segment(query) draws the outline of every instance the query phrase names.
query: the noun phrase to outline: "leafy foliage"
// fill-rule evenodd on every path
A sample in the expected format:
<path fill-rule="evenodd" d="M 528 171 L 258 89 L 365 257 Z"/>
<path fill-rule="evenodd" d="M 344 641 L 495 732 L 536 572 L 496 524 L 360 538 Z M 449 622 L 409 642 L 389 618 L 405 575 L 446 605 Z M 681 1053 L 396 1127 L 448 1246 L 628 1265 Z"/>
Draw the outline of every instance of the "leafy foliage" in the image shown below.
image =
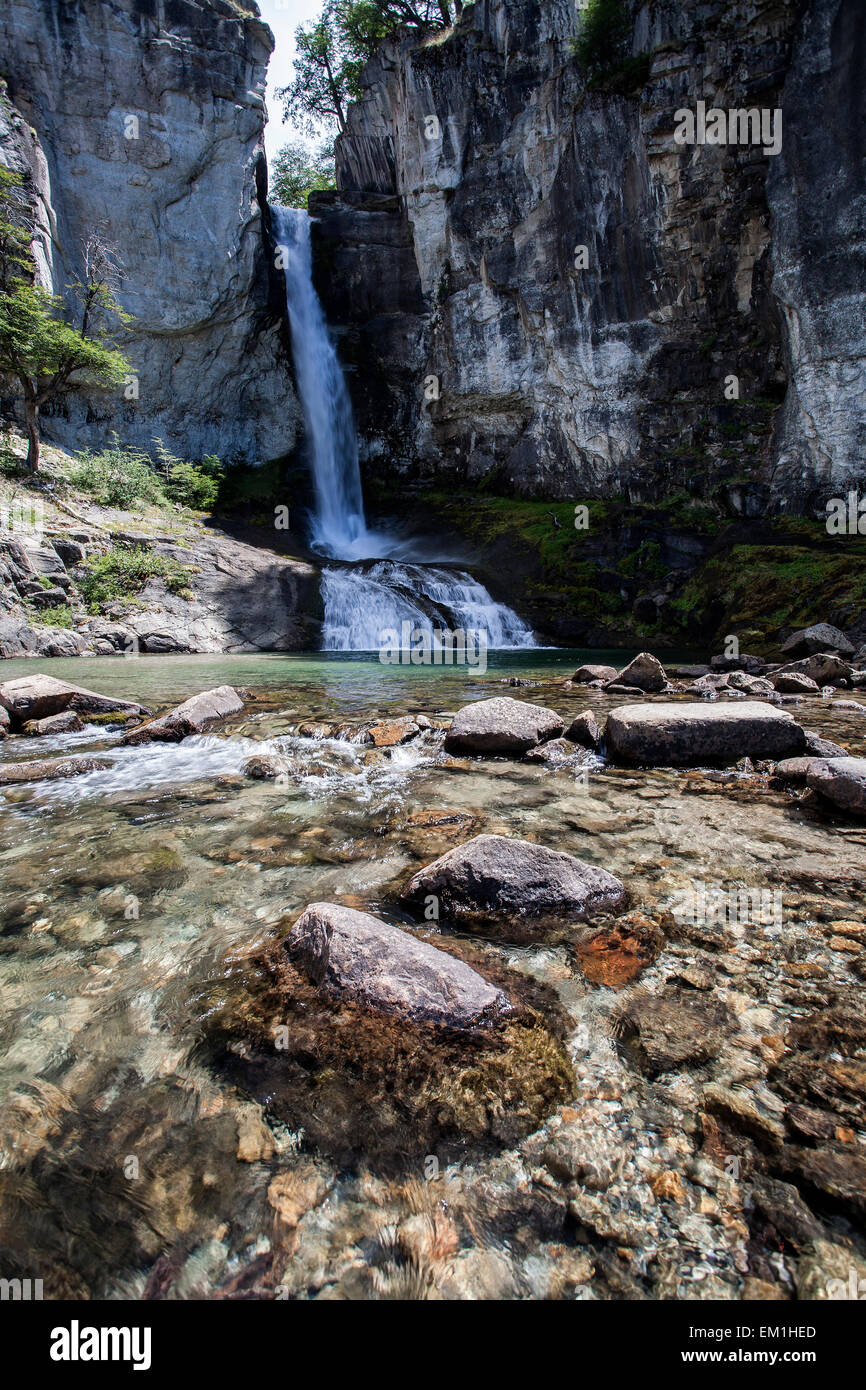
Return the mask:
<path fill-rule="evenodd" d="M 172 594 L 187 595 L 190 567 L 183 566 L 168 557 L 159 555 L 143 547 L 124 548 L 115 546 L 105 554 L 85 561 L 83 568 L 85 572 L 79 586 L 89 612 L 97 614 L 104 605 L 114 600 L 133 597 L 141 591 L 149 579 L 159 577 Z"/>
<path fill-rule="evenodd" d="M 121 447 L 115 434 L 112 446 L 99 452 L 83 451 L 77 455 L 77 465 L 69 472 L 69 480 L 75 486 L 92 495 L 99 504 L 128 510 L 137 503 L 148 503 L 165 506 L 168 499 L 146 453 Z"/>
<path fill-rule="evenodd" d="M 335 188 L 334 158 L 332 150 L 325 146 L 317 153 L 311 153 L 304 144 L 294 143 L 285 146 L 278 152 L 270 171 L 271 190 L 275 201 L 285 207 L 307 208 L 310 191 Z"/>
<path fill-rule="evenodd" d="M 308 136 L 314 137 L 322 128 L 345 130 L 347 104 L 361 95 L 361 73 L 368 59 L 375 54 L 383 40 L 395 34 L 401 29 L 423 31 L 449 26 L 462 12 L 464 0 L 326 0 L 321 14 L 314 23 L 296 30 L 296 53 L 293 81 L 276 94 L 283 100 L 283 119 Z"/>

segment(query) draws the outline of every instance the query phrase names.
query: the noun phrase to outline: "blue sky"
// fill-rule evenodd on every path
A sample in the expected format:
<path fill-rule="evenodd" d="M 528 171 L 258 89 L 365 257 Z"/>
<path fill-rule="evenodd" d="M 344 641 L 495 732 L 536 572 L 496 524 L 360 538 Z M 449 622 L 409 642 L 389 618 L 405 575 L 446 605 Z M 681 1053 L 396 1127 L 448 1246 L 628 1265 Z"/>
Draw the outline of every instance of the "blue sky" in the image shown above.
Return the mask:
<path fill-rule="evenodd" d="M 323 0 L 258 0 L 262 17 L 272 30 L 276 45 L 269 64 L 267 88 L 267 101 L 269 120 L 264 137 L 269 163 L 280 147 L 295 138 L 289 127 L 283 124 L 281 117 L 281 104 L 274 95 L 276 88 L 286 85 L 292 77 L 292 62 L 294 54 L 294 34 L 298 25 L 307 23 L 318 16 Z"/>

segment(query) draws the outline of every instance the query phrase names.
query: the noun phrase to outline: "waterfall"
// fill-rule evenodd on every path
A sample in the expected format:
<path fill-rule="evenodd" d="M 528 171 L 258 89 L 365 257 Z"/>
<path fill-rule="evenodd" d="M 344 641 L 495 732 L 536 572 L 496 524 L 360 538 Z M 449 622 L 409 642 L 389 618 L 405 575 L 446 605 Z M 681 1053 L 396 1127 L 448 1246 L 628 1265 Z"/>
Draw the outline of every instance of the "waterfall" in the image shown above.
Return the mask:
<path fill-rule="evenodd" d="M 321 580 L 324 611 L 322 647 L 326 650 L 377 650 L 387 629 L 401 630 L 405 620 L 420 629 L 446 628 L 485 633 L 488 647 L 534 647 L 533 633 L 513 611 L 493 600 L 486 588 L 465 571 L 413 562 L 406 542 L 369 530 L 365 520 L 356 435 L 348 390 L 312 279 L 310 220 L 306 211 L 270 206 L 284 272 L 296 378 L 305 422 L 315 493 L 311 547 L 335 562 L 355 562 L 325 567 Z"/>

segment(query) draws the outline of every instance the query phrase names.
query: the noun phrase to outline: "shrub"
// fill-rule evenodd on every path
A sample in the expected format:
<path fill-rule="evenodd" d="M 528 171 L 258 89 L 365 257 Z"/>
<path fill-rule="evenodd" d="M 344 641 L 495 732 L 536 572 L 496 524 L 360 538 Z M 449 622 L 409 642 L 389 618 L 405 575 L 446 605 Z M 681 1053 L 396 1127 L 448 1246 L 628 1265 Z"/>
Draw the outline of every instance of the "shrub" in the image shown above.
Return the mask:
<path fill-rule="evenodd" d="M 225 473 L 224 466 L 217 455 L 205 455 L 198 464 L 180 459 L 167 450 L 161 440 L 155 439 L 155 445 L 163 480 L 162 485 L 166 494 L 171 501 L 195 510 L 210 510 L 216 502 Z"/>
<path fill-rule="evenodd" d="M 91 494 L 98 503 L 127 510 L 136 503 L 148 502 L 158 505 L 166 505 L 166 495 L 147 455 L 138 451 L 121 447 L 115 434 L 112 447 L 96 453 L 85 450 L 76 455 L 76 464 L 68 475 L 70 482 L 75 486 Z"/>
<path fill-rule="evenodd" d="M 109 601 L 132 597 L 141 591 L 149 579 L 159 576 L 170 592 L 183 596 L 187 595 L 190 568 L 142 547 L 125 548 L 115 547 L 105 554 L 86 561 L 83 567 L 85 572 L 79 586 L 89 612 L 96 613 Z"/>
<path fill-rule="evenodd" d="M 72 615 L 69 609 L 63 605 L 43 609 L 32 615 L 31 621 L 37 625 L 69 629 L 73 627 Z"/>

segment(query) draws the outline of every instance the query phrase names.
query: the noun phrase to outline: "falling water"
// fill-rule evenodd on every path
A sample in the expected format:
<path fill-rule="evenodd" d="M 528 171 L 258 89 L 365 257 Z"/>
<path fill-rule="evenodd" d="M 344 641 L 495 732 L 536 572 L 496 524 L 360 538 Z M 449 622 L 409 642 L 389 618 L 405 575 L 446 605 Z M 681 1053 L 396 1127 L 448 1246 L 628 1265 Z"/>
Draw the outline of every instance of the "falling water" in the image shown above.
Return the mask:
<path fill-rule="evenodd" d="M 421 629 L 445 628 L 486 633 L 488 647 L 534 647 L 532 631 L 506 606 L 495 602 L 484 586 L 466 572 L 410 562 L 406 543 L 368 529 L 364 513 L 357 444 L 351 405 L 343 374 L 312 281 L 310 219 L 304 211 L 271 206 L 274 228 L 282 255 L 295 370 L 309 444 L 316 502 L 311 541 L 313 548 L 336 561 L 356 562 L 324 569 L 322 577 L 324 612 L 322 647 L 326 650 L 376 650 L 386 630 L 402 631 L 403 621 Z"/>

